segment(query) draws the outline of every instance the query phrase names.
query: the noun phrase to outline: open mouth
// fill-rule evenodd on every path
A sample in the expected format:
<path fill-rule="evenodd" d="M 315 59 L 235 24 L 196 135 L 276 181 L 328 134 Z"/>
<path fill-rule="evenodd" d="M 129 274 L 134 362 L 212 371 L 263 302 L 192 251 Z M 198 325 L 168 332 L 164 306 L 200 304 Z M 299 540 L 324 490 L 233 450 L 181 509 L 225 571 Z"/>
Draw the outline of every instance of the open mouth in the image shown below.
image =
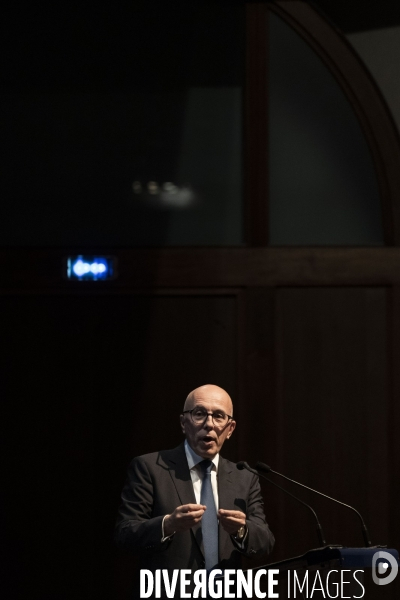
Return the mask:
<path fill-rule="evenodd" d="M 210 443 L 215 441 L 213 437 L 208 435 L 207 435 L 202 438 L 205 443 Z"/>

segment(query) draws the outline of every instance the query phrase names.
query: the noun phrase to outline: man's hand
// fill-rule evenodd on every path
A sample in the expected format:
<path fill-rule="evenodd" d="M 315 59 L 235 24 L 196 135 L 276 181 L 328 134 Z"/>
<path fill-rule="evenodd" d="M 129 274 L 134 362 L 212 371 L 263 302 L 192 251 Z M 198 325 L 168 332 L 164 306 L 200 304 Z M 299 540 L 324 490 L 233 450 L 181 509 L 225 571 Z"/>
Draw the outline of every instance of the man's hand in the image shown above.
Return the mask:
<path fill-rule="evenodd" d="M 230 510 L 220 509 L 218 512 L 218 517 L 222 526 L 228 533 L 232 535 L 236 534 L 240 527 L 246 525 L 246 515 L 242 512 L 238 510 Z"/>
<path fill-rule="evenodd" d="M 187 505 L 178 506 L 172 514 L 166 516 L 164 523 L 164 535 L 167 536 L 171 535 L 175 532 L 188 530 L 200 521 L 206 509 L 206 506 L 197 504 L 185 504 Z"/>

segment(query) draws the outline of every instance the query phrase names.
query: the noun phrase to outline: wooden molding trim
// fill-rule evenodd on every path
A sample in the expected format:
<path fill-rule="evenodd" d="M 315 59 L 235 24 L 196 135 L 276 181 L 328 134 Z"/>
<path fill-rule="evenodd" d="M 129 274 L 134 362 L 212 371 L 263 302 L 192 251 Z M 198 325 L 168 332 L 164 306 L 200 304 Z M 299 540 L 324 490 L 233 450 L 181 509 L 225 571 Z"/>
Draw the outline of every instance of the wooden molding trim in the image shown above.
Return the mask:
<path fill-rule="evenodd" d="M 388 411 L 388 421 L 387 425 L 388 435 L 388 463 L 387 467 L 389 474 L 390 489 L 388 509 L 389 513 L 389 533 L 390 537 L 388 541 L 389 547 L 393 547 L 400 544 L 400 523 L 398 517 L 399 492 L 398 479 L 398 475 L 400 467 L 400 454 L 398 440 L 398 431 L 400 423 L 400 405 L 399 401 L 400 387 L 400 371 L 398 366 L 400 359 L 400 285 L 395 285 L 390 290 L 388 297 L 388 321 L 389 345 L 388 349 L 389 363 L 389 375 L 390 387 Z"/>
<path fill-rule="evenodd" d="M 400 248 L 392 247 L 368 248 L 290 248 L 223 248 L 219 249 L 199 248 L 143 249 L 133 250 L 108 248 L 104 253 L 117 255 L 119 278 L 109 282 L 87 282 L 67 281 L 63 276 L 63 258 L 72 251 L 68 249 L 30 249 L 0 250 L 1 288 L 2 293 L 61 290 L 66 291 L 120 291 L 132 289 L 173 288 L 203 288 L 212 287 L 223 288 L 255 286 L 281 286 L 285 285 L 306 286 L 345 285 L 391 285 L 400 283 Z"/>
<path fill-rule="evenodd" d="M 268 169 L 268 22 L 268 14 L 265 4 L 257 3 L 246 4 L 246 80 L 244 100 L 244 229 L 246 245 L 255 247 L 267 246 L 269 238 Z"/>

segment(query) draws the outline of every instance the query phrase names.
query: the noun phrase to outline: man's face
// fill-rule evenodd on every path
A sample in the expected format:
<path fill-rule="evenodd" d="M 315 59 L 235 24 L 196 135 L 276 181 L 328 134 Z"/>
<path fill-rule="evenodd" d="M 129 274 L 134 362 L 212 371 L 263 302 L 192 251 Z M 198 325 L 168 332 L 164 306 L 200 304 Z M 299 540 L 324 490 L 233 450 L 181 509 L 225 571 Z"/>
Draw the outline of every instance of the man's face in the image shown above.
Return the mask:
<path fill-rule="evenodd" d="M 189 413 L 181 415 L 181 426 L 189 444 L 195 453 L 205 459 L 212 459 L 220 450 L 225 442 L 232 434 L 236 426 L 236 422 L 230 419 L 224 427 L 215 426 L 210 415 L 203 423 L 197 424 L 193 422 Z M 208 412 L 222 411 L 228 415 L 232 415 L 232 403 L 228 394 L 222 389 L 215 386 L 204 386 L 194 391 L 190 400 L 185 403 L 185 410 L 189 410 L 200 407 L 204 409 Z"/>

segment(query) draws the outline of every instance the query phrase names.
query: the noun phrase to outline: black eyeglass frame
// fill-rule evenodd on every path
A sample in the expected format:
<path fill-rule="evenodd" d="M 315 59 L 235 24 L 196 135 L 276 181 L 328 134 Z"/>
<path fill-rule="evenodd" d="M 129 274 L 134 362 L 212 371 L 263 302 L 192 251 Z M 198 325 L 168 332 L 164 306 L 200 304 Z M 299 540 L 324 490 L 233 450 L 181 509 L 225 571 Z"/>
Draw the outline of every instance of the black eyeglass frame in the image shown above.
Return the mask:
<path fill-rule="evenodd" d="M 190 413 L 191 418 L 194 424 L 201 424 L 199 423 L 201 422 L 197 423 L 194 422 L 192 414 L 194 410 L 198 410 L 199 408 L 200 407 L 196 407 L 190 410 L 182 411 L 181 415 L 188 413 Z M 212 417 L 213 424 L 218 427 L 218 426 L 214 421 L 214 412 L 210 412 L 203 410 L 207 413 L 202 423 L 203 423 L 207 420 L 208 416 Z M 228 424 L 230 420 L 233 420 L 233 416 L 223 413 L 229 418 L 223 426 L 224 427 Z M 214 411 L 217 412 L 219 411 Z"/>

